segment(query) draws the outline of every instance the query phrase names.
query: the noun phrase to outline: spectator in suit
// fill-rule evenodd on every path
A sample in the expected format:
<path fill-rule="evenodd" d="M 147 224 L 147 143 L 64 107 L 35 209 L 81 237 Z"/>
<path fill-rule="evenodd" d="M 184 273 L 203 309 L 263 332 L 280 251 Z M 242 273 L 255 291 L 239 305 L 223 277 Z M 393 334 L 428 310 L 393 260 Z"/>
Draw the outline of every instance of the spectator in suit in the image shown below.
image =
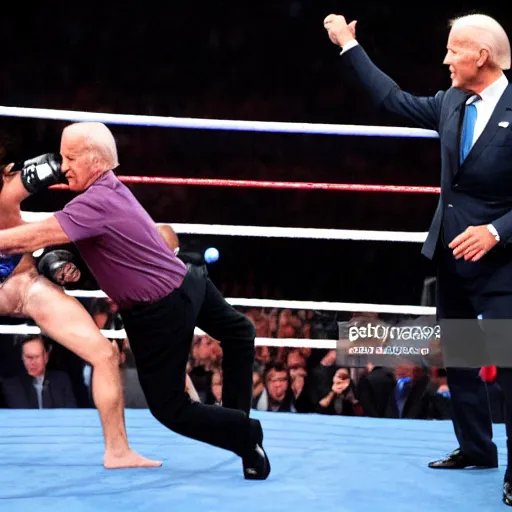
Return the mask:
<path fill-rule="evenodd" d="M 420 368 L 408 364 L 398 365 L 395 371 L 396 381 L 396 385 L 388 403 L 388 407 L 386 412 L 386 416 L 392 418 L 423 419 L 450 419 L 450 399 L 442 394 L 437 393 L 438 387 L 436 383 L 431 381 L 428 375 Z"/>
<path fill-rule="evenodd" d="M 4 381 L 3 386 L 3 393 L 7 407 L 19 409 L 66 408 L 76 408 L 76 402 L 69 377 L 66 373 L 58 371 L 46 371 L 49 358 L 49 350 L 40 336 L 24 340 L 22 347 L 22 359 L 27 373 Z"/>
<path fill-rule="evenodd" d="M 80 357 L 62 345 L 47 337 L 43 336 L 42 338 L 45 345 L 49 347 L 50 357 L 46 368 L 47 372 L 56 371 L 65 372 L 69 378 L 76 401 L 77 408 L 93 408 L 92 394 L 89 387 L 84 381 L 84 368 L 89 365 Z M 22 366 L 21 357 L 18 357 Z M 26 368 L 23 368 L 23 374 Z"/>
<path fill-rule="evenodd" d="M 392 371 L 381 366 L 374 366 L 372 363 L 368 363 L 367 368 L 368 372 L 361 376 L 356 387 L 356 393 L 363 409 L 365 416 L 382 418 L 386 416 L 386 412 L 391 395 L 392 396 L 395 386 L 395 377 Z"/>

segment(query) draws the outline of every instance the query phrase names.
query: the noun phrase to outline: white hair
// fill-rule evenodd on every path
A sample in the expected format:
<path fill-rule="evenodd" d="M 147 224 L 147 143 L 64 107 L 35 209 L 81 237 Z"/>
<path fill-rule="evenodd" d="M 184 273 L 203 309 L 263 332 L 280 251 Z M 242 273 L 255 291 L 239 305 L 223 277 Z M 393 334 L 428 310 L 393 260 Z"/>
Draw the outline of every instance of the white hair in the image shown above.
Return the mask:
<path fill-rule="evenodd" d="M 484 48 L 489 52 L 490 61 L 501 69 L 506 70 L 510 69 L 511 65 L 511 51 L 510 42 L 506 32 L 503 28 L 496 20 L 489 16 L 481 14 L 473 14 L 464 16 L 451 20 L 450 25 L 452 28 L 473 29 L 474 33 L 471 37 L 472 40 Z"/>
<path fill-rule="evenodd" d="M 64 133 L 74 136 L 83 140 L 84 149 L 91 151 L 100 161 L 105 170 L 110 170 L 116 168 L 119 164 L 116 143 L 113 134 L 103 123 L 95 122 L 82 122 L 69 125 L 64 129 Z"/>

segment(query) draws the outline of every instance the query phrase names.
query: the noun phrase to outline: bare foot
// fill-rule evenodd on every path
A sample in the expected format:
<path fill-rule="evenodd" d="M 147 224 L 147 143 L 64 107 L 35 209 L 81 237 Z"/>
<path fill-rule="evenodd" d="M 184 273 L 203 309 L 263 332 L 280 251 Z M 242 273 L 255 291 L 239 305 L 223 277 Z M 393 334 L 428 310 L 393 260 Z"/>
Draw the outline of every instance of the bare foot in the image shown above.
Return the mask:
<path fill-rule="evenodd" d="M 115 454 L 111 452 L 104 455 L 104 467 L 107 469 L 114 469 L 131 468 L 142 467 L 146 468 L 151 467 L 158 467 L 162 466 L 162 462 L 160 461 L 151 460 L 140 455 L 133 450 L 129 450 L 120 455 Z"/>

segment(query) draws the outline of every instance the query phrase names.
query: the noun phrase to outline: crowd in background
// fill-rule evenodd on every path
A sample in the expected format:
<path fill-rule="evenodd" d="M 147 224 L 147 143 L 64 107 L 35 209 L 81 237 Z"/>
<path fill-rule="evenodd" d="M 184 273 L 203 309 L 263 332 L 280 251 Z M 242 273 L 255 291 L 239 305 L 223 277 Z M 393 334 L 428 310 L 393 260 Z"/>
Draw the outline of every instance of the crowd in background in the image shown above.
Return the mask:
<path fill-rule="evenodd" d="M 336 349 L 307 348 L 317 339 L 338 339 L 332 328 L 333 318 L 320 316 L 317 312 L 283 309 L 243 308 L 245 313 L 255 325 L 258 339 L 269 338 L 277 340 L 285 338 L 304 339 L 304 347 L 266 346 L 258 343 L 253 371 L 253 395 L 252 408 L 259 411 L 438 420 L 449 419 L 451 415 L 450 393 L 444 369 L 425 365 L 403 358 L 391 367 L 380 366 L 377 359 L 357 368 L 340 365 Z M 1 406 L 5 408 L 29 408 L 94 407 L 91 391 L 91 368 L 87 363 L 59 345 L 44 337 L 26 335 L 3 341 L 0 391 Z M 194 399 L 204 403 L 222 405 L 222 344 L 208 335 L 196 335 L 192 338 L 185 391 Z M 127 408 L 147 408 L 146 400 L 140 386 L 128 339 L 118 339 L 120 365 Z M 123 326 L 117 311 L 117 305 L 108 299 L 85 300 L 85 304 L 100 329 L 120 330 Z M 499 386 L 495 383 L 488 385 L 494 422 L 503 423 L 504 405 Z M 377 315 L 361 313 L 353 316 L 349 322 L 378 319 Z"/>
<path fill-rule="evenodd" d="M 416 5 L 372 0 L 344 7 L 307 0 L 266 1 L 249 4 L 228 0 L 221 5 L 201 0 L 193 4 L 171 3 L 120 10 L 116 4 L 103 3 L 101 10 L 70 4 L 59 6 L 58 18 L 46 5 L 33 6 L 29 17 L 25 7 L 9 4 L 0 17 L 0 29 L 13 50 L 2 54 L 1 105 L 178 117 L 372 125 L 403 125 L 403 121 L 378 112 L 339 75 L 338 52 L 325 35 L 323 18 L 339 7 L 349 19 L 358 19 L 358 37 L 373 60 L 405 89 L 417 94 L 433 94 L 449 85 L 449 72 L 442 66 L 449 18 L 462 13 L 466 7 L 444 6 L 422 12 L 422 24 L 410 22 L 417 18 Z M 439 153 L 436 140 L 175 129 L 141 126 L 111 125 L 120 153 L 119 175 L 165 176 L 343 183 L 439 185 Z M 430 271 L 417 244 L 243 237 L 182 236 L 183 247 L 200 251 L 213 244 L 220 250 L 220 260 L 208 270 L 224 296 L 257 298 L 397 304 L 418 304 L 425 276 Z M 443 369 L 407 363 L 387 369 L 371 363 L 357 370 L 337 365 L 335 350 L 258 346 L 254 375 L 254 409 L 309 413 L 440 419 L 450 417 L 449 391 Z M 156 222 L 225 224 L 426 232 L 438 198 L 433 194 L 368 194 L 319 191 L 132 185 L 134 193 Z M 93 407 L 89 390 L 90 372 L 84 362 L 49 340 L 36 341 L 0 335 L 0 371 L 3 407 L 21 405 L 12 398 L 24 394 L 24 405 Z M 317 312 L 251 308 L 242 310 L 253 320 L 260 338 L 338 339 L 338 322 L 351 320 L 345 313 L 329 315 Z M 64 121 L 0 117 L 0 164 L 57 150 Z M 192 340 L 187 387 L 195 397 L 212 404 L 220 402 L 222 383 L 220 343 L 206 336 L 197 336 Z M 128 407 L 144 406 L 127 340 L 119 344 Z M 60 191 L 51 191 L 25 201 L 24 210 L 53 211 L 62 207 L 73 195 Z M 86 304 L 100 327 L 122 329 L 113 304 L 99 300 Z M 502 419 L 502 403 L 498 387 L 490 385 L 495 421 Z M 487 13 L 497 16 L 510 33 L 512 18 L 488 1 Z M 29 375 L 42 369 L 65 374 L 47 380 Z M 428 59 L 414 50 L 426 40 L 431 41 Z M 61 392 L 50 393 L 57 384 Z"/>

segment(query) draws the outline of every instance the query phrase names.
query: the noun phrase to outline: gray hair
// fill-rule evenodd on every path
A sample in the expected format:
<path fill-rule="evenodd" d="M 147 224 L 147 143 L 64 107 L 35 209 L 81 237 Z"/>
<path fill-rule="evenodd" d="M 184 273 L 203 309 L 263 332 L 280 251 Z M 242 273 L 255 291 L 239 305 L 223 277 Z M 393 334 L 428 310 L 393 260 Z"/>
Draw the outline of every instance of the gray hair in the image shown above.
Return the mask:
<path fill-rule="evenodd" d="M 506 32 L 500 24 L 493 18 L 489 16 L 481 14 L 473 14 L 452 19 L 449 26 L 457 28 L 470 28 L 475 30 L 476 35 L 472 39 L 488 51 L 491 62 L 503 70 L 508 70 L 511 66 L 511 51 L 510 42 Z"/>
<path fill-rule="evenodd" d="M 113 169 L 119 166 L 116 143 L 113 134 L 103 123 L 95 122 L 82 122 L 69 125 L 63 131 L 67 133 L 82 139 L 84 145 L 84 149 L 88 150 L 99 159 L 101 165 L 105 171 Z"/>

